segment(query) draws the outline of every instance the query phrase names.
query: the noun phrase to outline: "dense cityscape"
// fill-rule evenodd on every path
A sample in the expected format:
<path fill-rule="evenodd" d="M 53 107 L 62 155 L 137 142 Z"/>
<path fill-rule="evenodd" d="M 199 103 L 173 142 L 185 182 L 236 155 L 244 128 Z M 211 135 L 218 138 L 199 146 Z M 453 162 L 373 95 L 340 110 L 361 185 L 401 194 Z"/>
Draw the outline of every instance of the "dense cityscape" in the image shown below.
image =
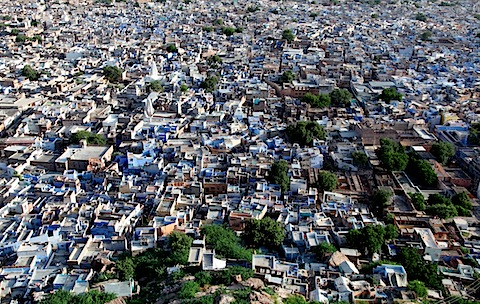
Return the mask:
<path fill-rule="evenodd" d="M 0 1 L 0 256 L 0 303 L 85 304 L 190 303 L 194 304 L 419 303 L 465 304 L 480 303 L 480 3 L 476 0 L 265 0 L 198 1 L 186 0 L 78 0 Z"/>

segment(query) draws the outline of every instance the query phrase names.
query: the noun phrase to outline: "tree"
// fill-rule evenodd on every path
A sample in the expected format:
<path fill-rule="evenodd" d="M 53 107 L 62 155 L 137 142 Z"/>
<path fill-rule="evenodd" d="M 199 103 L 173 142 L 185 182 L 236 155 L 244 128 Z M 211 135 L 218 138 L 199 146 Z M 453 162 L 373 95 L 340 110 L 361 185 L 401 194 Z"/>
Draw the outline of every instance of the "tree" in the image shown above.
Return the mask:
<path fill-rule="evenodd" d="M 418 192 L 416 193 L 409 193 L 409 195 L 411 199 L 413 204 L 418 211 L 424 211 L 425 209 L 425 198 L 422 193 Z"/>
<path fill-rule="evenodd" d="M 40 73 L 39 73 L 29 65 L 25 65 L 22 70 L 22 75 L 31 81 L 35 81 L 39 79 L 40 75 Z"/>
<path fill-rule="evenodd" d="M 385 238 L 386 234 L 385 229 L 382 225 L 368 225 L 358 230 L 354 229 L 350 230 L 347 236 L 347 240 L 351 245 L 359 250 L 363 250 L 363 253 L 371 255 L 375 253 L 380 251 L 381 247 L 385 242 Z"/>
<path fill-rule="evenodd" d="M 321 171 L 319 175 L 318 174 L 317 187 L 321 192 L 327 191 L 331 191 L 335 189 L 337 185 L 337 178 L 335 174 L 327 171 Z"/>
<path fill-rule="evenodd" d="M 449 159 L 455 155 L 455 146 L 452 144 L 448 142 L 435 142 L 432 146 L 430 152 L 439 162 L 445 165 L 448 161 Z"/>
<path fill-rule="evenodd" d="M 393 194 L 391 191 L 382 189 L 378 189 L 375 193 L 372 198 L 372 203 L 375 208 L 378 212 L 378 213 L 382 214 L 384 209 L 385 208 L 391 204 L 391 198 Z"/>
<path fill-rule="evenodd" d="M 178 50 L 175 44 L 168 44 L 166 48 L 167 52 L 172 53 L 177 53 L 178 51 Z"/>
<path fill-rule="evenodd" d="M 20 34 L 16 36 L 15 41 L 15 42 L 19 43 L 23 43 L 28 40 L 28 37 L 26 35 Z"/>
<path fill-rule="evenodd" d="M 136 266 L 134 261 L 130 255 L 125 254 L 125 255 L 120 257 L 118 261 L 116 261 L 115 266 L 119 279 L 123 281 L 129 280 L 134 278 L 135 276 L 135 268 Z"/>
<path fill-rule="evenodd" d="M 192 244 L 193 240 L 192 238 L 183 233 L 174 231 L 168 237 L 168 245 L 171 253 L 169 257 L 174 265 L 177 264 L 185 265 L 188 263 L 188 259 L 190 248 Z"/>
<path fill-rule="evenodd" d="M 87 143 L 87 144 L 98 145 L 104 145 L 106 144 L 106 140 L 103 136 L 86 131 L 82 130 L 72 134 L 71 135 L 69 139 L 70 144 L 79 144 L 81 140 L 82 140 L 86 139 Z"/>
<path fill-rule="evenodd" d="M 361 230 L 357 229 L 351 229 L 352 230 L 349 230 L 347 235 L 346 237 L 348 245 L 349 243 L 352 247 L 356 248 L 359 248 L 361 245 L 362 234 Z"/>
<path fill-rule="evenodd" d="M 283 193 L 289 190 L 290 186 L 290 179 L 288 175 L 288 170 L 289 170 L 287 161 L 281 160 L 273 163 L 270 169 L 268 177 L 269 182 L 276 184 L 281 186 L 281 189 Z"/>
<path fill-rule="evenodd" d="M 282 39 L 283 39 L 289 42 L 289 43 L 293 41 L 294 41 L 295 37 L 295 36 L 291 30 L 289 29 L 285 29 L 282 33 Z"/>
<path fill-rule="evenodd" d="M 427 31 L 422 32 L 421 36 L 420 34 L 420 39 L 424 41 L 430 40 L 430 39 L 433 35 L 433 33 L 432 32 L 427 30 Z"/>
<path fill-rule="evenodd" d="M 332 244 L 328 242 L 323 242 L 319 244 L 319 245 L 312 248 L 312 252 L 320 259 L 323 260 L 326 256 L 336 252 L 337 250 L 337 248 Z"/>
<path fill-rule="evenodd" d="M 427 18 L 425 14 L 420 12 L 415 15 L 415 19 L 419 21 L 426 22 L 427 20 Z"/>
<path fill-rule="evenodd" d="M 206 285 L 210 285 L 212 281 L 212 277 L 210 273 L 206 271 L 200 271 L 195 274 L 195 281 L 201 286 L 199 287 L 203 287 Z"/>
<path fill-rule="evenodd" d="M 247 7 L 247 12 L 252 13 L 260 10 L 259 6 L 258 5 L 254 6 L 252 5 Z"/>
<path fill-rule="evenodd" d="M 180 91 L 183 92 L 187 92 L 188 90 L 188 86 L 185 84 L 181 84 L 180 87 Z"/>
<path fill-rule="evenodd" d="M 427 214 L 437 216 L 443 219 L 446 219 L 454 217 L 458 215 L 457 205 L 456 207 L 450 199 L 442 195 L 438 194 L 431 194 L 427 200 L 428 205 L 425 210 Z M 463 207 L 458 206 L 459 210 Z M 465 212 L 462 209 L 461 212 Z"/>
<path fill-rule="evenodd" d="M 203 31 L 208 32 L 212 32 L 214 30 L 213 27 L 210 26 L 206 26 L 202 28 Z"/>
<path fill-rule="evenodd" d="M 201 230 L 201 234 L 205 237 L 205 241 L 207 245 L 212 246 L 215 250 L 216 254 L 222 257 L 234 259 L 251 260 L 252 253 L 241 246 L 240 240 L 234 231 L 228 228 L 218 225 L 208 225 L 206 226 L 202 226 Z"/>
<path fill-rule="evenodd" d="M 425 212 L 430 215 L 435 216 L 437 216 L 443 219 L 447 219 L 458 216 L 458 212 L 455 206 L 451 205 L 437 204 L 433 204 L 435 205 L 430 205 L 426 207 Z"/>
<path fill-rule="evenodd" d="M 163 92 L 164 90 L 164 89 L 160 81 L 159 80 L 155 80 L 151 82 L 150 83 L 148 87 L 150 91 L 157 92 Z"/>
<path fill-rule="evenodd" d="M 59 289 L 55 293 L 47 294 L 45 298 L 39 304 L 69 304 L 73 303 L 80 304 L 103 304 L 111 301 L 116 299 L 116 295 L 111 293 L 106 293 L 95 290 L 91 290 L 87 292 L 80 295 L 77 295 L 67 290 Z"/>
<path fill-rule="evenodd" d="M 356 151 L 352 153 L 353 164 L 354 164 L 360 167 L 366 167 L 368 164 L 368 158 L 366 154 L 360 151 Z"/>
<path fill-rule="evenodd" d="M 212 68 L 218 68 L 222 63 L 223 62 L 219 55 L 214 55 L 207 58 L 207 64 Z"/>
<path fill-rule="evenodd" d="M 268 217 L 266 217 L 260 220 L 254 219 L 249 220 L 245 222 L 245 227 L 244 232 L 242 237 L 245 243 L 250 247 L 257 248 L 262 247 L 275 248 L 282 244 L 285 237 L 285 232 L 283 226 L 278 222 Z"/>
<path fill-rule="evenodd" d="M 469 130 L 468 143 L 471 145 L 480 145 L 480 123 L 475 123 L 471 125 L 470 126 Z"/>
<path fill-rule="evenodd" d="M 292 295 L 290 296 L 284 300 L 283 301 L 284 304 L 306 304 L 308 303 L 304 297 L 300 295 Z"/>
<path fill-rule="evenodd" d="M 294 80 L 295 76 L 293 72 L 289 70 L 286 70 L 279 79 L 282 84 L 285 83 L 290 83 Z"/>
<path fill-rule="evenodd" d="M 222 27 L 221 30 L 224 35 L 228 36 L 232 36 L 235 32 L 236 31 L 235 28 L 231 27 Z"/>
<path fill-rule="evenodd" d="M 200 85 L 201 88 L 210 93 L 215 91 L 219 80 L 218 79 L 216 76 L 209 76 L 211 77 L 207 77 Z"/>
<path fill-rule="evenodd" d="M 429 195 L 428 200 L 428 205 L 433 205 L 437 204 L 444 205 L 448 205 L 452 204 L 451 200 L 444 196 L 440 194 L 436 193 Z"/>
<path fill-rule="evenodd" d="M 437 264 L 431 263 L 425 261 L 416 248 L 410 247 L 403 247 L 398 255 L 399 261 L 406 271 L 409 277 L 409 281 L 418 280 L 424 282 L 425 286 L 434 288 L 438 288 L 442 289 L 442 277 L 438 273 Z"/>
<path fill-rule="evenodd" d="M 417 158 L 417 157 L 412 156 L 409 158 L 408 169 L 410 175 L 415 177 L 415 178 L 421 185 L 426 186 L 435 186 L 438 182 L 438 177 L 432 166 L 428 161 Z"/>
<path fill-rule="evenodd" d="M 469 211 L 473 209 L 473 207 L 472 203 L 467 193 L 466 192 L 462 192 L 454 195 L 451 200 L 457 211 L 460 216 L 471 216 L 471 212 Z"/>
<path fill-rule="evenodd" d="M 179 292 L 178 293 L 178 297 L 181 299 L 190 299 L 194 298 L 196 293 L 200 290 L 200 288 L 199 284 L 193 281 L 188 281 L 183 284 Z"/>
<path fill-rule="evenodd" d="M 331 102 L 330 96 L 327 94 L 323 94 L 315 95 L 310 93 L 306 93 L 301 99 L 301 101 L 310 104 L 312 107 L 317 108 L 324 108 L 330 106 Z"/>
<path fill-rule="evenodd" d="M 294 124 L 287 126 L 286 130 L 286 134 L 290 143 L 297 143 L 303 146 L 312 146 L 315 138 L 323 140 L 326 138 L 325 129 L 316 122 L 312 121 L 300 121 Z"/>
<path fill-rule="evenodd" d="M 409 290 L 414 291 L 417 296 L 418 297 L 422 298 L 427 296 L 427 289 L 425 286 L 424 282 L 418 280 L 414 280 L 409 282 L 407 287 L 408 289 Z"/>
<path fill-rule="evenodd" d="M 376 151 L 377 156 L 380 160 L 381 164 L 386 170 L 391 171 L 401 171 L 405 170 L 409 160 L 408 156 L 405 152 L 404 148 L 398 143 L 396 143 L 391 140 L 387 138 L 381 138 L 380 141 L 380 147 Z"/>
<path fill-rule="evenodd" d="M 391 224 L 387 224 L 385 227 L 385 240 L 393 240 L 397 238 L 398 236 L 398 229 L 395 225 Z"/>
<path fill-rule="evenodd" d="M 348 90 L 344 89 L 335 89 L 329 93 L 332 105 L 342 107 L 349 107 L 351 103 L 352 97 L 351 93 Z"/>
<path fill-rule="evenodd" d="M 123 71 L 122 69 L 116 66 L 107 66 L 103 68 L 103 73 L 107 80 L 113 83 L 117 83 L 118 82 L 122 79 L 122 75 Z"/>
<path fill-rule="evenodd" d="M 390 103 L 392 100 L 396 100 L 401 101 L 403 96 L 403 95 L 397 92 L 396 88 L 385 88 L 380 95 L 379 98 L 385 102 L 385 103 L 390 104 Z"/>

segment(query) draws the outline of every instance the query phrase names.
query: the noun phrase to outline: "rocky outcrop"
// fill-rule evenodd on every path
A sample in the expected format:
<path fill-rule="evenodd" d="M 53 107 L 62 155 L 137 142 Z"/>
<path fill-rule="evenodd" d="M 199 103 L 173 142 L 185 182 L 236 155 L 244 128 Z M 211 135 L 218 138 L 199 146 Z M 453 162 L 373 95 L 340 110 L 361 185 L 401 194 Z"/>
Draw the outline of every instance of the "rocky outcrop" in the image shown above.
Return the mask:
<path fill-rule="evenodd" d="M 247 280 L 240 283 L 243 285 L 243 286 L 252 288 L 254 290 L 260 290 L 264 288 L 265 286 L 264 282 L 260 279 L 256 278 L 250 278 Z"/>
<path fill-rule="evenodd" d="M 255 304 L 274 304 L 275 302 L 270 295 L 265 292 L 261 291 L 253 291 L 249 296 L 250 303 Z"/>
<path fill-rule="evenodd" d="M 229 304 L 235 301 L 235 298 L 231 295 L 225 294 L 221 294 L 223 295 L 219 295 L 215 300 L 216 304 Z"/>

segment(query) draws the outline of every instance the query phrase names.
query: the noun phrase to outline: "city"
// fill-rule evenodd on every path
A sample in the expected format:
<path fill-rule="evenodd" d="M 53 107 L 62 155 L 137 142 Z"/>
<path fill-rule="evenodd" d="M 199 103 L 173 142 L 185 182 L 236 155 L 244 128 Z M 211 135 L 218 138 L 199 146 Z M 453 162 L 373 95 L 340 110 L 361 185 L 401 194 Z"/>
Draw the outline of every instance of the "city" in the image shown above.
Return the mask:
<path fill-rule="evenodd" d="M 277 1 L 103 0 L 0 1 L 0 234 L 0 303 L 86 303 L 92 304 L 153 303 L 255 304 L 356 303 L 480 303 L 480 4 L 475 0 L 281 0 Z"/>

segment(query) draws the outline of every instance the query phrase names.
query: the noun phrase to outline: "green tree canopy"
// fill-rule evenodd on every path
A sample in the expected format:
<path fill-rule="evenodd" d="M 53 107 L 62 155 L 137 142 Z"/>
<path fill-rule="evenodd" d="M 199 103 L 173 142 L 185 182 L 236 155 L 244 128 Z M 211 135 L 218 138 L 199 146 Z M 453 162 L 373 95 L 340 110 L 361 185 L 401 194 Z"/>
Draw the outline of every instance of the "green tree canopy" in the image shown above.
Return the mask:
<path fill-rule="evenodd" d="M 192 244 L 193 240 L 192 238 L 183 233 L 174 231 L 169 235 L 168 239 L 168 243 L 170 250 L 170 258 L 173 264 L 178 264 L 185 265 L 188 263 L 188 259 L 190 248 Z"/>
<path fill-rule="evenodd" d="M 185 84 L 181 84 L 180 87 L 180 91 L 183 92 L 187 92 L 188 90 L 188 86 Z"/>
<path fill-rule="evenodd" d="M 130 255 L 124 254 L 124 255 L 120 257 L 118 261 L 116 261 L 115 266 L 116 269 L 118 274 L 119 279 L 123 281 L 129 280 L 135 278 L 135 270 L 136 266 L 134 260 Z"/>
<path fill-rule="evenodd" d="M 326 134 L 324 128 L 316 122 L 312 121 L 300 121 L 295 124 L 289 125 L 286 129 L 286 134 L 290 143 L 297 143 L 303 146 L 312 146 L 315 138 L 322 140 L 326 138 Z"/>
<path fill-rule="evenodd" d="M 322 260 L 325 259 L 326 256 L 331 254 L 337 251 L 337 248 L 332 244 L 328 242 L 323 242 L 316 246 L 311 249 L 311 251 L 316 255 L 318 259 Z"/>
<path fill-rule="evenodd" d="M 460 216 L 471 216 L 471 215 L 470 211 L 474 209 L 473 208 L 472 202 L 466 192 L 460 192 L 462 193 L 455 194 L 452 198 L 451 200 L 457 211 Z"/>
<path fill-rule="evenodd" d="M 312 107 L 317 108 L 324 108 L 330 106 L 331 102 L 330 96 L 327 94 L 321 94 L 317 95 L 309 93 L 306 93 L 301 99 L 301 101 L 310 104 Z"/>
<path fill-rule="evenodd" d="M 418 280 L 414 280 L 409 282 L 407 287 L 408 289 L 409 290 L 414 291 L 417 296 L 418 297 L 422 298 L 427 296 L 427 289 L 424 282 Z"/>
<path fill-rule="evenodd" d="M 424 41 L 430 40 L 430 39 L 433 35 L 434 34 L 430 31 L 429 30 L 422 32 L 422 34 L 420 35 L 420 39 Z"/>
<path fill-rule="evenodd" d="M 458 215 L 458 211 L 450 199 L 442 195 L 434 193 L 436 194 L 431 194 L 428 198 L 427 202 L 428 206 L 425 208 L 425 212 L 430 215 L 437 216 L 443 219 L 446 219 L 454 217 Z"/>
<path fill-rule="evenodd" d="M 394 142 L 387 138 L 381 138 L 380 141 L 380 147 L 375 151 L 382 165 L 386 170 L 391 171 L 401 171 L 405 170 L 409 160 L 408 156 L 405 152 L 404 147 L 399 144 Z"/>
<path fill-rule="evenodd" d="M 52 294 L 47 294 L 45 298 L 39 304 L 73 304 L 71 303 L 80 304 L 103 304 L 111 301 L 116 299 L 116 295 L 111 293 L 105 293 L 94 290 L 89 291 L 80 295 L 77 295 L 71 292 L 66 290 L 61 289 Z"/>
<path fill-rule="evenodd" d="M 385 227 L 385 240 L 393 240 L 397 238 L 399 233 L 398 229 L 395 225 L 391 224 L 387 224 Z"/>
<path fill-rule="evenodd" d="M 282 84 L 285 83 L 290 83 L 294 80 L 295 76 L 295 75 L 292 71 L 288 70 L 286 70 L 282 75 L 279 80 Z"/>
<path fill-rule="evenodd" d="M 168 44 L 166 48 L 167 52 L 172 53 L 177 53 L 178 51 L 178 50 L 175 44 Z"/>
<path fill-rule="evenodd" d="M 281 160 L 273 163 L 270 169 L 268 177 L 268 181 L 274 184 L 280 185 L 283 193 L 289 190 L 290 186 L 290 179 L 288 175 L 289 167 L 288 169 L 288 164 L 285 160 Z"/>
<path fill-rule="evenodd" d="M 222 61 L 221 57 L 217 55 L 213 55 L 213 56 L 208 57 L 206 62 L 210 67 L 215 69 L 218 68 L 219 68 L 223 61 Z"/>
<path fill-rule="evenodd" d="M 420 159 L 411 155 L 409 159 L 408 167 L 407 168 L 410 176 L 414 176 L 418 183 L 424 186 L 433 186 L 437 185 L 438 181 L 438 177 L 432 166 L 428 161 Z"/>
<path fill-rule="evenodd" d="M 152 80 L 148 86 L 149 90 L 153 91 L 154 92 L 163 92 L 164 90 L 164 89 L 160 81 L 158 80 L 154 80 L 153 82 Z"/>
<path fill-rule="evenodd" d="M 352 153 L 353 164 L 354 164 L 360 167 L 366 167 L 368 164 L 368 159 L 367 155 L 363 152 L 359 151 L 356 151 Z"/>
<path fill-rule="evenodd" d="M 116 66 L 107 66 L 103 68 L 103 73 L 107 80 L 113 83 L 117 83 L 118 82 L 122 79 L 122 75 L 123 71 L 122 69 Z"/>
<path fill-rule="evenodd" d="M 218 255 L 225 258 L 248 260 L 251 260 L 252 256 L 252 253 L 241 246 L 240 240 L 234 231 L 228 228 L 218 225 L 209 225 L 205 226 L 202 226 L 201 231 L 202 235 L 204 235 L 206 244 L 213 247 Z"/>
<path fill-rule="evenodd" d="M 287 40 L 289 42 L 290 42 L 294 41 L 295 37 L 295 36 L 291 30 L 289 29 L 285 29 L 282 33 L 282 39 Z"/>
<path fill-rule="evenodd" d="M 418 211 L 424 211 L 425 209 L 425 198 L 422 193 L 416 192 L 418 193 L 409 193 L 409 195 L 411 199 L 413 204 Z"/>
<path fill-rule="evenodd" d="M 275 248 L 282 244 L 285 237 L 285 232 L 283 226 L 278 222 L 268 217 L 266 217 L 260 220 L 254 219 L 249 220 L 245 222 L 245 227 L 244 232 L 242 237 L 245 243 L 250 247 L 257 248 L 262 247 Z"/>
<path fill-rule="evenodd" d="M 382 246 L 385 242 L 386 233 L 385 228 L 381 225 L 368 225 L 358 230 L 354 229 L 350 230 L 347 236 L 347 240 L 349 244 L 361 251 L 365 254 L 371 255 L 375 253 L 379 252 Z"/>
<path fill-rule="evenodd" d="M 427 214 L 439 217 L 443 219 L 447 219 L 458 216 L 458 212 L 454 205 L 450 205 L 438 204 L 434 204 L 432 205 L 427 206 L 425 210 Z"/>
<path fill-rule="evenodd" d="M 306 304 L 308 303 L 306 299 L 303 296 L 299 295 L 292 295 L 282 301 L 284 302 L 282 303 L 287 304 Z"/>
<path fill-rule="evenodd" d="M 206 285 L 210 285 L 212 282 L 212 276 L 209 272 L 205 271 L 201 271 L 196 273 L 195 274 L 195 281 L 202 287 L 204 287 Z"/>
<path fill-rule="evenodd" d="M 31 81 L 35 81 L 39 79 L 40 75 L 41 74 L 29 65 L 25 65 L 22 70 L 22 75 Z"/>
<path fill-rule="evenodd" d="M 474 145 L 480 145 L 480 123 L 475 123 L 471 125 L 470 126 L 469 131 L 468 142 L 469 144 Z"/>
<path fill-rule="evenodd" d="M 16 36 L 15 41 L 15 42 L 19 43 L 23 43 L 28 40 L 28 37 L 27 36 L 23 34 L 20 34 Z"/>
<path fill-rule="evenodd" d="M 384 101 L 385 103 L 389 104 L 392 100 L 396 100 L 401 101 L 403 96 L 403 95 L 397 92 L 396 88 L 392 88 L 394 87 L 390 88 L 385 88 L 380 95 L 380 99 Z"/>
<path fill-rule="evenodd" d="M 441 280 L 442 278 L 438 273 L 437 266 L 436 264 L 425 261 L 416 248 L 408 247 L 403 247 L 398 256 L 399 260 L 401 264 L 405 269 L 408 275 L 409 281 L 418 280 L 425 283 L 425 286 L 434 288 L 438 289 L 439 288 L 443 289 Z"/>
<path fill-rule="evenodd" d="M 317 184 L 317 188 L 322 192 L 327 191 L 331 191 L 335 189 L 337 185 L 337 178 L 335 174 L 331 172 L 325 171 L 321 171 L 318 176 Z"/>
<path fill-rule="evenodd" d="M 440 163 L 445 164 L 447 163 L 449 159 L 455 155 L 455 146 L 452 144 L 448 142 L 435 142 L 432 146 L 430 152 Z"/>
<path fill-rule="evenodd" d="M 391 200 L 393 193 L 390 191 L 382 189 L 378 189 L 374 194 L 372 198 L 372 203 L 373 207 L 377 210 L 379 214 L 383 214 L 384 209 L 391 204 Z"/>
<path fill-rule="evenodd" d="M 71 144 L 79 144 L 81 140 L 86 139 L 87 143 L 87 144 L 98 145 L 104 145 L 106 144 L 106 140 L 103 136 L 86 131 L 82 130 L 78 131 L 78 132 L 71 134 L 69 140 Z"/>
<path fill-rule="evenodd" d="M 190 299 L 194 298 L 196 293 L 200 290 L 200 287 L 198 283 L 193 281 L 188 281 L 183 284 L 179 292 L 178 293 L 178 297 L 181 299 Z"/>
<path fill-rule="evenodd" d="M 427 20 L 427 18 L 425 14 L 420 12 L 415 15 L 415 19 L 419 21 L 426 22 Z"/>
<path fill-rule="evenodd" d="M 332 105 L 340 107 L 349 107 L 351 103 L 352 97 L 352 95 L 348 90 L 344 89 L 334 89 L 333 91 L 329 93 Z"/>
<path fill-rule="evenodd" d="M 207 77 L 200 85 L 200 88 L 204 89 L 207 92 L 211 93 L 215 91 L 219 80 L 218 79 L 216 76 L 209 76 L 211 77 Z"/>
<path fill-rule="evenodd" d="M 222 27 L 221 30 L 224 35 L 228 36 L 232 36 L 236 31 L 236 29 L 232 27 Z"/>

